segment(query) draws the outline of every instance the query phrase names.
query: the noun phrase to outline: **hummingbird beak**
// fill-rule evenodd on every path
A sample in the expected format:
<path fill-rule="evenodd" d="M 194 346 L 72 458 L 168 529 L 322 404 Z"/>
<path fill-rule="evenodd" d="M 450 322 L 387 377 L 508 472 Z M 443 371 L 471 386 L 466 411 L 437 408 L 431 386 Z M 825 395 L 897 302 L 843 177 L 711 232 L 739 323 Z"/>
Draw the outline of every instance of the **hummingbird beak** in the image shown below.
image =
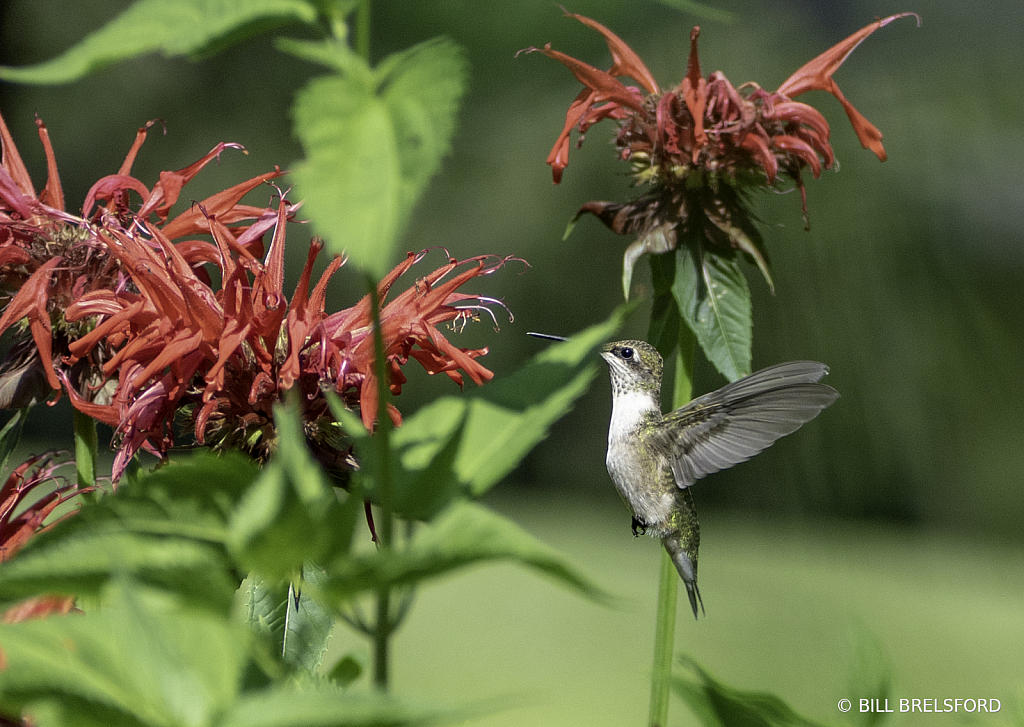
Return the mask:
<path fill-rule="evenodd" d="M 567 341 L 568 339 L 566 337 L 536 332 L 527 332 L 527 335 L 538 338 L 549 340 L 562 341 Z"/>

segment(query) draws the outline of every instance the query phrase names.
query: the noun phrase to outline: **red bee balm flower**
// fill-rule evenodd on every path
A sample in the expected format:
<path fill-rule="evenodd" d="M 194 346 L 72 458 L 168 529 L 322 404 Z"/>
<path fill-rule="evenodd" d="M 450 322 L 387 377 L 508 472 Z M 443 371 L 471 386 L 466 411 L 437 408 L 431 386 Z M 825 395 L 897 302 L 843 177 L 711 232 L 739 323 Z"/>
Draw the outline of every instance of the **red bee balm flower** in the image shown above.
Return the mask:
<path fill-rule="evenodd" d="M 272 408 L 293 386 L 301 390 L 307 436 L 323 459 L 343 470 L 351 457 L 331 418 L 323 390 L 334 390 L 371 427 L 378 409 L 369 296 L 353 307 L 330 315 L 325 310 L 326 284 L 344 261 L 336 256 L 310 292 L 313 265 L 324 244 L 315 238 L 290 303 L 282 291 L 286 218 L 291 207 L 280 201 L 275 233 L 264 261 L 257 260 L 214 215 L 207 220 L 216 243 L 219 290 L 195 272 L 176 247 L 158 230 L 152 230 L 155 248 L 129 231 L 110 228 L 102 233 L 107 248 L 135 284 L 88 292 L 65 310 L 68 321 L 93 320 L 91 331 L 69 344 L 71 363 L 108 341 L 116 349 L 101 369 L 115 387 L 110 405 L 92 404 L 69 387 L 70 399 L 79 410 L 114 427 L 121 439 L 112 474 L 117 481 L 130 458 L 142 445 L 161 455 L 173 444 L 172 425 L 177 414 L 199 443 L 219 448 L 241 448 L 263 460 L 275 448 Z M 487 351 L 455 348 L 438 330 L 439 324 L 464 319 L 494 300 L 456 291 L 468 279 L 496 271 L 507 259 L 474 258 L 462 263 L 452 260 L 382 307 L 380 314 L 390 388 L 398 394 L 405 379 L 400 368 L 411 355 L 431 373 L 444 373 L 461 384 L 463 371 L 479 385 L 493 375 L 474 359 Z M 394 282 L 423 256 L 410 255 L 377 286 L 382 303 Z M 445 277 L 464 264 L 467 268 L 447 281 Z M 399 424 L 401 415 L 391 406 L 390 417 Z"/>
<path fill-rule="evenodd" d="M 279 170 L 260 175 L 212 196 L 168 222 L 169 213 L 184 187 L 198 172 L 228 148 L 242 149 L 239 144 L 221 143 L 196 162 L 181 170 L 163 173 L 151 190 L 129 172 L 153 122 L 139 129 L 134 143 L 118 171 L 97 181 L 86 196 L 81 217 L 67 213 L 53 149 L 44 123 L 36 122 L 47 160 L 48 180 L 38 196 L 7 127 L 0 116 L 0 143 L 2 150 L 0 180 L 0 333 L 23 320 L 28 322 L 0 367 L 0 407 L 23 407 L 46 398 L 52 390 L 60 391 L 62 377 L 85 399 L 108 402 L 110 391 L 102 388 L 100 370 L 114 353 L 109 344 L 96 347 L 89 358 L 72 367 L 66 360 L 70 342 L 88 332 L 88 325 L 75 325 L 64 316 L 69 305 L 92 291 L 134 288 L 129 272 L 107 248 L 112 232 L 133 229 L 135 235 L 175 240 L 178 256 L 195 268 L 215 256 L 214 246 L 205 240 L 179 239 L 209 232 L 208 217 L 215 217 L 221 224 L 232 224 L 238 244 L 262 254 L 262 234 L 277 222 L 276 210 L 240 204 L 243 195 L 283 173 Z M 142 198 L 137 210 L 128 205 L 131 192 Z"/>
<path fill-rule="evenodd" d="M 638 55 L 608 28 L 580 14 L 566 14 L 603 34 L 614 61 L 607 73 L 549 47 L 532 48 L 564 64 L 585 87 L 568 108 L 565 124 L 547 160 L 557 184 L 568 162 L 571 131 L 578 128 L 581 138 L 594 123 L 611 118 L 620 125 L 616 142 L 621 158 L 632 163 L 635 183 L 651 187 L 646 194 L 628 203 L 589 202 L 578 213 L 592 213 L 618 234 L 638 234 L 638 240 L 626 251 L 624 281 L 627 297 L 632 266 L 642 253 L 675 250 L 681 238 L 700 233 L 694 238 L 740 250 L 752 257 L 771 285 L 763 242 L 743 204 L 741 194 L 751 189 L 776 187 L 785 176 L 800 190 L 806 224 L 806 196 L 800 171 L 808 166 L 815 178 L 835 163 L 826 120 L 815 108 L 791 99 L 810 90 L 826 90 L 841 102 L 862 145 L 885 161 L 882 134 L 847 101 L 831 76 L 848 56 L 870 33 L 911 12 L 890 16 L 872 23 L 803 66 L 772 93 L 751 82 L 736 87 L 719 71 L 703 77 L 698 56 L 698 26 L 692 32 L 686 75 L 678 86 L 663 93 Z M 631 78 L 640 86 L 628 86 L 617 80 L 619 76 Z"/>

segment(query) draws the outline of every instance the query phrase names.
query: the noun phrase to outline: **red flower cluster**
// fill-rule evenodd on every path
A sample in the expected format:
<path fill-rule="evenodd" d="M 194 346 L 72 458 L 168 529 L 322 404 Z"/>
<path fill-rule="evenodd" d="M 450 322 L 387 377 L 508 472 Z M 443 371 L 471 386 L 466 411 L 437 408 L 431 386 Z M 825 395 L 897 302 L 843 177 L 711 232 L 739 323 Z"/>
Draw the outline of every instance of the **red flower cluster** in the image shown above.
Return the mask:
<path fill-rule="evenodd" d="M 163 172 L 152 190 L 129 173 L 152 122 L 139 129 L 134 143 L 117 173 L 102 178 L 88 191 L 81 218 L 67 213 L 54 153 L 44 123 L 36 122 L 47 159 L 48 180 L 38 196 L 6 125 L 0 116 L 0 139 L 3 156 L 0 171 L 0 287 L 10 298 L 1 306 L 0 333 L 22 320 L 27 320 L 33 347 L 22 334 L 0 368 L 0 407 L 25 406 L 46 398 L 48 390 L 60 391 L 61 373 L 84 397 L 104 399 L 110 393 L 99 390 L 98 368 L 113 355 L 109 346 L 101 346 L 87 364 L 71 368 L 65 360 L 69 343 L 87 330 L 67 320 L 63 311 L 88 292 L 132 285 L 120 260 L 107 249 L 107 232 L 135 225 L 141 233 L 156 230 L 168 241 L 209 232 L 209 217 L 231 225 L 248 222 L 234 231 L 241 245 L 260 251 L 262 234 L 276 223 L 276 211 L 240 204 L 241 198 L 254 188 L 282 174 L 280 170 L 264 174 L 218 193 L 168 222 L 169 211 L 177 201 L 184 185 L 227 148 L 241 148 L 238 144 L 221 143 L 195 163 L 175 172 Z M 213 256 L 212 244 L 192 239 L 178 242 L 181 253 L 198 265 Z M 133 210 L 129 203 L 132 192 L 141 197 L 141 205 Z"/>
<path fill-rule="evenodd" d="M 577 128 L 581 136 L 595 123 L 610 118 L 620 125 L 616 143 L 622 159 L 631 161 L 636 184 L 653 186 L 643 197 L 628 203 L 590 202 L 580 210 L 596 215 L 617 234 L 638 233 L 637 249 L 626 255 L 629 268 L 642 252 L 663 252 L 676 248 L 680 236 L 699 231 L 699 238 L 738 249 L 752 256 L 768 278 L 766 257 L 738 194 L 747 189 L 774 187 L 783 175 L 800 188 L 805 219 L 807 211 L 801 169 L 809 167 L 814 178 L 834 163 L 828 123 L 815 108 L 791 99 L 810 90 L 826 90 L 841 102 L 862 145 L 885 161 L 882 134 L 847 101 L 831 76 L 848 56 L 870 33 L 911 12 L 890 16 L 868 25 L 800 68 L 773 93 L 751 82 L 736 87 L 719 71 L 703 77 L 698 54 L 699 27 L 693 29 L 686 75 L 678 86 L 663 93 L 640 57 L 609 29 L 582 14 L 566 14 L 603 34 L 614 61 L 607 73 L 549 47 L 532 48 L 564 64 L 585 87 L 569 107 L 563 129 L 548 157 L 556 184 L 568 162 L 571 131 Z M 623 85 L 616 76 L 632 78 L 640 87 Z"/>
<path fill-rule="evenodd" d="M 0 281 L 11 293 L 0 317 L 0 333 L 25 318 L 29 324 L 0 372 L 0 406 L 22 406 L 44 397 L 27 385 L 42 382 L 51 389 L 65 389 L 76 409 L 115 428 L 118 446 L 112 477 L 116 481 L 133 455 L 143 447 L 162 455 L 174 442 L 175 424 L 209 447 L 243 449 L 262 459 L 276 447 L 271 408 L 293 387 L 301 391 L 307 438 L 343 466 L 351 460 L 322 394 L 331 389 L 371 427 L 378 408 L 370 296 L 350 308 L 330 315 L 325 309 L 326 284 L 344 261 L 336 256 L 311 290 L 314 261 L 324 244 L 312 241 L 303 272 L 290 301 L 283 291 L 285 228 L 297 208 L 282 197 L 275 210 L 240 204 L 244 194 L 283 173 L 272 171 L 209 197 L 168 222 L 169 214 L 183 187 L 200 169 L 234 144 L 220 144 L 193 166 L 163 174 L 151 191 L 129 172 L 149 127 L 142 128 L 119 173 L 101 179 L 89 190 L 82 218 L 66 214 L 52 149 L 43 123 L 37 121 L 48 163 L 49 181 L 37 197 L 2 119 L 3 161 L 0 171 Z M 475 359 L 487 352 L 454 347 L 440 331 L 442 323 L 459 324 L 499 301 L 457 291 L 470 278 L 492 273 L 509 260 L 480 257 L 461 262 L 452 259 L 385 305 L 390 288 L 422 255 L 411 254 L 380 283 L 377 289 L 389 387 L 397 394 L 406 380 L 400 368 L 412 356 L 430 373 L 443 373 L 462 385 L 463 373 L 479 385 L 493 375 Z M 274 237 L 264 256 L 263 235 L 272 229 Z M 138 209 L 128 204 L 131 192 L 143 198 Z M 392 406 L 389 414 L 397 422 L 401 417 Z"/>

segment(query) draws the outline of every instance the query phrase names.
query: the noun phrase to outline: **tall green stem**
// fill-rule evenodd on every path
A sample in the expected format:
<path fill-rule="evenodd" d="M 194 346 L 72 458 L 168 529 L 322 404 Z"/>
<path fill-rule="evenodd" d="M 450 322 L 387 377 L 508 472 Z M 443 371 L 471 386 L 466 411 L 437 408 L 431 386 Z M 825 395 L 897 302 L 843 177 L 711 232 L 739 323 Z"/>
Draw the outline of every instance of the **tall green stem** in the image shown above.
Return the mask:
<path fill-rule="evenodd" d="M 377 466 L 376 489 L 378 500 L 378 514 L 375 519 L 381 552 L 392 548 L 394 526 L 390 439 L 391 423 L 386 410 L 390 393 L 388 385 L 384 345 L 380 323 L 380 301 L 375 281 L 368 277 L 373 325 L 374 359 L 374 371 L 377 378 L 378 402 L 377 406 L 375 436 L 378 462 Z M 378 591 L 374 637 L 374 680 L 376 687 L 382 691 L 387 691 L 389 684 L 389 644 L 393 626 L 390 610 L 391 593 L 387 586 Z"/>
<path fill-rule="evenodd" d="M 95 420 L 74 408 L 73 418 L 75 449 L 75 458 L 78 486 L 81 488 L 94 486 L 96 479 L 96 466 L 98 447 L 98 438 Z"/>
<path fill-rule="evenodd" d="M 369 62 L 370 50 L 371 4 L 370 0 L 360 0 L 357 8 L 356 19 L 355 48 L 358 55 L 365 60 Z"/>
<path fill-rule="evenodd" d="M 679 575 L 667 551 L 662 550 L 656 620 L 656 627 L 652 673 L 649 718 L 649 727 L 667 727 L 668 717 L 676 618 Z M 695 341 L 692 332 L 684 325 L 680 325 L 678 346 L 675 358 L 675 374 L 672 384 L 671 400 L 673 409 L 682 406 L 691 399 Z"/>
<path fill-rule="evenodd" d="M 676 256 L 671 254 L 649 256 L 654 294 L 648 338 L 667 361 L 674 360 L 675 372 L 672 379 L 663 381 L 663 392 L 673 410 L 691 400 L 695 337 L 681 318 L 672 289 L 675 281 Z M 667 725 L 675 631 L 679 576 L 669 554 L 663 550 L 661 560 L 649 716 L 649 726 L 663 727 Z"/>

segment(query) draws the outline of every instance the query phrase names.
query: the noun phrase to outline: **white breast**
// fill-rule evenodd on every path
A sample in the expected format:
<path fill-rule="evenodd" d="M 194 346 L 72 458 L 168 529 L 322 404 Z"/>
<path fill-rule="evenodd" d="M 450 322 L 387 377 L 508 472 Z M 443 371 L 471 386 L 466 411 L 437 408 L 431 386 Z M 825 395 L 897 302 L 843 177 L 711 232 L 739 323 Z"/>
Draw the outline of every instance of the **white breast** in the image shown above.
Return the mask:
<path fill-rule="evenodd" d="M 649 393 L 638 391 L 630 391 L 618 394 L 613 400 L 613 405 L 611 419 L 609 427 L 609 444 L 627 437 L 632 434 L 644 418 L 653 410 L 658 411 L 657 405 L 653 402 Z"/>

